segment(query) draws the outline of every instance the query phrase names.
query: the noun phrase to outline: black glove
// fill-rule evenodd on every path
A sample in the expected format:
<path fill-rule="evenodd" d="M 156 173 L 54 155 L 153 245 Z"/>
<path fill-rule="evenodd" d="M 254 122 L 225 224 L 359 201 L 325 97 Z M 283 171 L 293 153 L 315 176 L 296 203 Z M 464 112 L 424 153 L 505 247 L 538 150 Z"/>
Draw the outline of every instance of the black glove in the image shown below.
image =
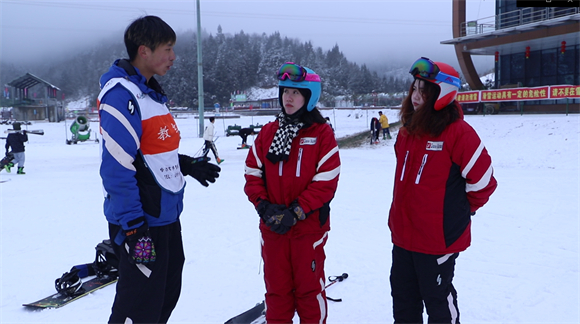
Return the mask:
<path fill-rule="evenodd" d="M 289 207 L 282 210 L 270 216 L 270 217 L 266 224 L 271 224 L 270 226 L 271 230 L 279 234 L 284 234 L 291 229 L 290 228 L 296 224 L 298 220 L 303 220 L 307 217 L 303 210 L 298 204 L 297 202 L 293 202 Z"/>
<path fill-rule="evenodd" d="M 195 158 L 185 155 L 179 154 L 179 162 L 181 171 L 184 176 L 189 175 L 199 181 L 203 186 L 207 187 L 209 186 L 209 182 L 214 183 L 219 176 L 221 169 L 219 166 L 209 163 L 208 164 L 209 158 L 207 157 L 201 157 Z"/>
<path fill-rule="evenodd" d="M 286 233 L 290 230 L 292 226 L 288 226 L 283 224 L 272 224 L 270 227 L 271 230 L 276 233 L 282 235 Z"/>
<path fill-rule="evenodd" d="M 127 250 L 129 263 L 134 264 L 148 264 L 150 265 L 154 263 L 156 259 L 156 253 L 154 244 L 151 238 L 147 224 L 144 224 L 137 228 L 126 231 L 125 248 Z"/>
<path fill-rule="evenodd" d="M 298 203 L 299 202 L 295 201 L 288 208 L 291 213 L 295 216 L 297 220 L 302 220 L 306 219 L 307 215 L 306 214 L 302 208 Z"/>
<path fill-rule="evenodd" d="M 260 200 L 256 208 L 258 214 L 268 225 L 268 220 L 274 215 L 279 213 L 283 211 L 286 207 L 285 205 L 271 204 L 269 201 L 265 200 Z"/>
<path fill-rule="evenodd" d="M 276 233 L 280 234 L 284 234 L 290 229 L 293 224 L 289 225 L 287 221 L 283 223 L 280 220 L 284 218 L 283 213 L 286 209 L 285 205 L 272 204 L 266 200 L 261 200 L 258 204 L 256 209 L 258 213 L 265 223 L 270 229 Z"/>

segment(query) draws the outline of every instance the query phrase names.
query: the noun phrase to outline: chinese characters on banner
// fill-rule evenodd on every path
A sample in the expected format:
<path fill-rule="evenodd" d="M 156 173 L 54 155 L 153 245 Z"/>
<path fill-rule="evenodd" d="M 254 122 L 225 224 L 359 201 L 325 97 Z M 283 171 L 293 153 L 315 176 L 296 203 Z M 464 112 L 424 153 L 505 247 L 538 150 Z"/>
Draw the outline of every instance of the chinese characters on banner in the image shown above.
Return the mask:
<path fill-rule="evenodd" d="M 479 94 L 480 96 L 480 91 L 468 91 L 464 92 L 459 92 L 456 98 L 456 100 L 460 103 L 476 103 L 480 101 Z"/>
<path fill-rule="evenodd" d="M 548 86 L 525 88 L 527 87 L 506 89 L 471 91 L 462 92 L 458 93 L 456 100 L 460 103 L 493 102 L 500 101 L 514 101 L 560 99 L 564 99 L 568 98 L 575 99 L 580 98 L 580 86 L 574 85 L 559 85 L 555 86 Z"/>
<path fill-rule="evenodd" d="M 580 98 L 580 86 L 551 86 L 550 89 L 550 98 L 553 99 L 574 98 Z"/>
<path fill-rule="evenodd" d="M 482 101 L 486 102 L 495 101 L 510 101 L 533 100 L 539 100 L 550 99 L 548 95 L 549 93 L 549 86 L 544 87 L 526 88 L 503 89 L 495 90 L 486 90 L 482 91 Z"/>

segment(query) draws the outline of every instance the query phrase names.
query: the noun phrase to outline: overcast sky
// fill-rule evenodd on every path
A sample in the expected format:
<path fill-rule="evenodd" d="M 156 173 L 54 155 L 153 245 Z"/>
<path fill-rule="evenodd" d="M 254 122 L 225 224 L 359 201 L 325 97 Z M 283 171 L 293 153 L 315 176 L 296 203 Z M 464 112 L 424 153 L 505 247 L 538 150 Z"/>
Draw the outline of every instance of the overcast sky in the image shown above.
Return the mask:
<path fill-rule="evenodd" d="M 224 33 L 234 34 L 242 30 L 246 33 L 270 34 L 277 31 L 283 36 L 311 42 L 316 47 L 328 50 L 337 44 L 348 60 L 362 64 L 400 62 L 412 63 L 417 57 L 424 56 L 458 66 L 452 45 L 441 45 L 440 41 L 452 39 L 452 0 L 377 0 L 373 1 L 355 0 L 296 0 L 292 1 L 272 0 L 200 0 L 202 29 L 215 35 L 220 24 Z M 104 0 L 100 1 L 78 0 L 0 0 L 0 60 L 15 63 L 35 61 L 45 58 L 70 55 L 83 49 L 95 46 L 105 38 L 116 37 L 122 38 L 123 31 L 131 21 L 143 15 L 158 15 L 177 31 L 196 30 L 196 0 Z M 473 20 L 494 16 L 495 0 L 467 0 L 467 20 Z M 492 67 L 493 57 L 476 58 L 476 64 Z"/>

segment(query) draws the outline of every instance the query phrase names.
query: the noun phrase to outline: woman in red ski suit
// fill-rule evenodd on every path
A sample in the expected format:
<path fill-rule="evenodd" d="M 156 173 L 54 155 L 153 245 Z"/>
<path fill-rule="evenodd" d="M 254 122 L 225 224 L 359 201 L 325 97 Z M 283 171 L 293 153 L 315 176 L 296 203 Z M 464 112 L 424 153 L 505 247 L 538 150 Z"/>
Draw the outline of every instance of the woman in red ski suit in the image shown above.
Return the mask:
<path fill-rule="evenodd" d="M 311 70 L 290 62 L 282 65 L 278 74 L 280 103 L 283 108 L 276 121 L 266 124 L 259 133 L 247 156 L 245 172 L 246 183 L 244 189 L 250 202 L 254 204 L 261 219 L 259 227 L 262 235 L 262 255 L 264 263 L 266 317 L 267 323 L 291 323 L 296 311 L 302 323 L 325 323 L 327 315 L 324 266 L 325 258 L 324 248 L 330 228 L 329 206 L 337 188 L 340 169 L 338 148 L 332 129 L 315 107 L 321 94 L 320 78 Z"/>
<path fill-rule="evenodd" d="M 452 283 L 456 257 L 470 245 L 471 237 L 470 232 L 471 218 L 479 208 L 483 206 L 497 187 L 491 164 L 491 158 L 475 130 L 464 121 L 461 108 L 455 100 L 460 84 L 458 73 L 450 65 L 421 58 L 414 63 L 410 70 L 415 79 L 403 104 L 400 115 L 403 126 L 398 133 L 395 148 L 397 162 L 392 205 L 390 210 L 389 221 L 393 244 L 391 278 L 391 292 L 393 299 L 393 314 L 395 323 L 422 323 L 423 304 L 427 311 L 430 323 L 459 323 L 459 311 L 457 307 L 457 293 Z"/>

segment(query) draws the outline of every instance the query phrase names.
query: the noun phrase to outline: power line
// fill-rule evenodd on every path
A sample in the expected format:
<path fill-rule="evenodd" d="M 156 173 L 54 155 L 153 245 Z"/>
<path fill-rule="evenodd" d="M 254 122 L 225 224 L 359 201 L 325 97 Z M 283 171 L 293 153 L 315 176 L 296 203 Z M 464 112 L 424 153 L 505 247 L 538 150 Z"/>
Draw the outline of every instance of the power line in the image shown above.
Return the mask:
<path fill-rule="evenodd" d="M 202 10 L 202 16 L 209 16 L 231 18 L 247 18 L 266 19 L 280 21 L 336 22 L 341 23 L 384 25 L 411 25 L 434 26 L 446 26 L 450 25 L 450 21 L 430 21 L 422 19 L 416 19 L 412 20 L 404 19 L 384 19 L 361 17 L 357 18 L 350 16 L 346 17 L 326 16 L 285 15 L 267 14 L 244 12 L 206 11 Z M 5 0 L 2 2 L 17 5 L 42 6 L 46 7 L 65 8 L 72 8 L 90 10 L 101 10 L 108 11 L 112 10 L 119 11 L 142 11 L 153 10 L 164 13 L 187 16 L 195 16 L 196 10 L 180 9 L 165 9 L 138 7 L 115 6 L 103 4 L 92 4 L 73 2 L 68 2 L 64 3 L 60 2 L 16 0 Z"/>

